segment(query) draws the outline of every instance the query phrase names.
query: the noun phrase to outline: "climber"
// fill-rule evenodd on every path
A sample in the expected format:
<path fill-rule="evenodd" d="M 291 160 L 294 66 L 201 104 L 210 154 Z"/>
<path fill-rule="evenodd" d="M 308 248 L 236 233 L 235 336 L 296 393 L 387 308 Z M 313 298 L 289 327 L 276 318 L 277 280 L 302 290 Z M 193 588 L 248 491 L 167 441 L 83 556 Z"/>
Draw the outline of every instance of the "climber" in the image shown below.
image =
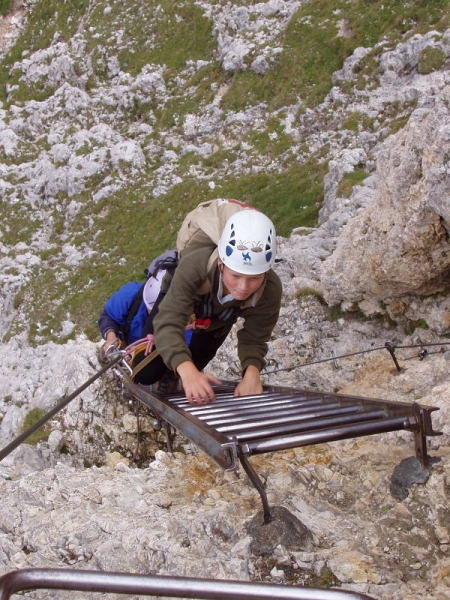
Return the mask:
<path fill-rule="evenodd" d="M 99 352 L 99 359 L 101 363 L 107 363 L 109 354 L 120 346 L 124 347 L 142 338 L 144 329 L 147 319 L 153 308 L 160 292 L 161 282 L 167 269 L 159 269 L 143 284 L 135 281 L 127 283 L 112 295 L 106 303 L 98 319 L 98 324 L 102 337 L 105 341 Z"/>
<path fill-rule="evenodd" d="M 164 377 L 176 381 L 179 377 L 189 403 L 202 404 L 215 401 L 215 394 L 211 384 L 220 384 L 219 380 L 203 371 L 227 337 L 238 317 L 242 317 L 243 324 L 237 333 L 237 348 L 243 376 L 235 390 L 236 396 L 262 393 L 260 372 L 264 366 L 268 342 L 279 315 L 282 292 L 281 281 L 272 269 L 276 254 L 276 237 L 274 225 L 269 218 L 259 211 L 247 207 L 228 218 L 217 245 L 188 246 L 181 251 L 177 268 L 162 280 L 161 293 L 165 295 L 151 324 L 157 355 L 137 373 L 136 381 L 145 385 L 155 384 Z M 185 325 L 191 320 L 192 336 L 188 346 L 185 337 Z M 142 351 L 134 356 L 133 368 L 146 358 L 146 352 Z"/>

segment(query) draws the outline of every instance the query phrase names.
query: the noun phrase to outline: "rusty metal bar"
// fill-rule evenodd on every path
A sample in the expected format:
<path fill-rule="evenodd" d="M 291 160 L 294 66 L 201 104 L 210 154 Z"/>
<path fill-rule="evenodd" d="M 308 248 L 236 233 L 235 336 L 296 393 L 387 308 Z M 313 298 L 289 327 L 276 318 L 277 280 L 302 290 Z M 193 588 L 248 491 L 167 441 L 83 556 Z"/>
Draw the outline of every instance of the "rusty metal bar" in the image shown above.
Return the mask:
<path fill-rule="evenodd" d="M 274 386 L 259 396 L 233 397 L 234 383 L 220 386 L 221 396 L 217 403 L 202 406 L 192 405 L 179 393 L 170 398 L 155 398 L 142 386 L 131 384 L 133 392 L 152 410 L 161 416 L 203 449 L 222 467 L 231 470 L 236 468 L 230 441 L 234 437 L 239 444 L 249 442 L 249 452 L 254 453 L 268 452 L 281 449 L 398 430 L 410 430 L 415 436 L 417 457 L 423 462 L 427 461 L 425 436 L 438 434 L 432 430 L 429 412 L 436 409 L 429 407 L 421 408 L 418 413 L 412 404 L 375 399 L 282 388 L 283 394 Z M 365 415 L 383 410 L 375 420 Z M 255 437 L 262 438 L 259 443 L 255 441 Z M 253 436 L 252 431 L 259 431 Z M 267 427 L 267 434 L 263 431 Z"/>
<path fill-rule="evenodd" d="M 315 427 L 316 420 L 322 417 L 332 416 L 336 417 L 330 423 L 339 421 L 340 415 L 350 414 L 348 413 L 360 415 L 361 411 L 356 407 L 349 406 L 342 408 L 338 406 L 332 406 L 321 409 L 317 409 L 312 412 L 300 412 L 290 411 L 286 413 L 275 413 L 274 417 L 272 413 L 265 414 L 251 418 L 241 419 L 236 418 L 228 421 L 221 420 L 207 420 L 208 425 L 214 425 L 217 431 L 229 434 L 235 431 L 250 431 L 257 427 L 274 425 L 293 424 L 295 423 L 300 424 L 308 420 L 310 427 Z"/>
<path fill-rule="evenodd" d="M 345 412 L 349 410 L 359 410 L 353 406 L 342 408 L 337 403 L 326 405 L 316 405 L 312 407 L 296 407 L 294 406 L 282 409 L 270 409 L 270 406 L 266 409 L 247 411 L 229 413 L 226 418 L 222 414 L 218 417 L 204 418 L 200 416 L 201 420 L 217 428 L 223 424 L 229 424 L 238 423 L 242 424 L 271 419 L 288 422 L 290 417 L 301 416 L 308 419 L 308 415 L 319 415 L 333 411 Z"/>
<path fill-rule="evenodd" d="M 297 435 L 284 436 L 273 439 L 268 439 L 257 442 L 250 442 L 245 444 L 244 451 L 249 454 L 260 454 L 274 451 L 339 440 L 400 430 L 411 429 L 411 425 L 408 419 L 401 417 L 386 419 L 382 421 L 373 421 L 351 425 L 329 428 Z"/>
<path fill-rule="evenodd" d="M 273 423 L 290 423 L 302 421 L 332 414 L 344 414 L 350 412 L 361 412 L 357 406 L 348 406 L 342 407 L 335 403 L 317 406 L 313 407 L 314 411 L 309 408 L 303 408 L 284 410 L 274 410 L 254 411 L 249 414 L 245 414 L 241 417 L 240 413 L 236 413 L 235 418 L 223 419 L 204 419 L 205 423 L 212 425 L 219 431 L 223 431 L 223 424 L 226 427 L 242 426 L 239 428 L 250 428 L 261 421 L 268 424 Z"/>
<path fill-rule="evenodd" d="M 298 398 L 289 395 L 271 394 L 266 394 L 268 395 L 239 397 L 225 396 L 217 398 L 214 403 L 205 405 L 191 405 L 184 397 L 183 401 L 177 400 L 173 401 L 171 397 L 171 403 L 179 408 L 196 415 L 206 415 L 210 413 L 216 414 L 222 411 L 227 412 L 238 407 L 238 410 L 250 410 L 255 407 L 274 406 L 278 406 L 289 405 L 298 402 Z M 317 399 L 313 402 L 320 403 L 321 399 Z"/>
<path fill-rule="evenodd" d="M 276 394 L 272 394 L 273 386 L 268 393 L 256 396 L 236 397 L 232 395 L 233 390 L 230 390 L 228 396 L 223 394 L 217 401 L 211 404 L 203 405 L 190 405 L 185 396 L 170 396 L 170 402 L 172 406 L 177 406 L 185 411 L 198 416 L 205 415 L 209 412 L 215 413 L 232 408 L 236 408 L 240 411 L 241 407 L 254 405 L 256 406 L 271 405 L 278 401 L 287 403 L 292 402 L 301 403 L 307 407 L 309 403 L 314 404 L 325 404 L 337 402 L 342 405 L 346 404 L 366 406 L 372 405 L 380 407 L 380 406 L 401 412 L 408 411 L 412 414 L 412 403 L 397 401 L 389 401 L 381 399 L 338 394 L 312 392 L 305 390 L 299 390 L 288 388 L 280 388 Z"/>
<path fill-rule="evenodd" d="M 395 351 L 396 347 L 393 343 L 389 342 L 385 342 L 385 348 L 387 349 L 393 360 L 397 370 L 399 373 L 401 370 L 401 368 L 395 355 Z"/>
<path fill-rule="evenodd" d="M 171 424 L 164 420 L 163 425 L 163 429 L 164 429 L 167 446 L 168 451 L 169 453 L 173 453 L 173 444 L 174 432 L 173 434 Z"/>
<path fill-rule="evenodd" d="M 416 457 L 421 463 L 424 468 L 429 468 L 430 464 L 427 452 L 426 439 L 426 435 L 442 435 L 442 432 L 434 431 L 431 419 L 431 412 L 438 409 L 434 408 L 423 408 L 417 403 L 413 405 L 413 415 L 414 421 L 412 424 L 411 428 L 414 434 Z"/>
<path fill-rule="evenodd" d="M 141 595 L 150 596 L 215 600 L 375 600 L 364 594 L 337 589 L 322 589 L 264 583 L 254 583 L 248 582 L 167 576 L 145 575 L 87 570 L 53 569 L 36 568 L 19 570 L 0 576 L 0 600 L 9 600 L 12 595 L 18 592 L 40 589 Z"/>
<path fill-rule="evenodd" d="M 272 519 L 271 511 L 263 483 L 253 468 L 248 460 L 246 454 L 242 450 L 240 446 L 237 446 L 239 459 L 245 472 L 256 489 L 260 496 L 263 507 L 263 518 L 264 524 L 269 523 Z"/>
<path fill-rule="evenodd" d="M 325 401 L 339 400 L 343 405 L 348 403 L 353 404 L 358 403 L 362 406 L 368 406 L 370 405 L 392 409 L 403 412 L 411 412 L 412 410 L 413 403 L 398 401 L 391 401 L 383 399 L 356 396 L 341 394 L 327 394 Z M 303 394 L 303 390 L 298 391 Z"/>
<path fill-rule="evenodd" d="M 181 407 L 187 412 L 207 421 L 208 417 L 212 418 L 216 417 L 221 419 L 236 416 L 241 416 L 257 414 L 261 414 L 265 412 L 297 411 L 302 410 L 304 413 L 307 409 L 319 406 L 324 406 L 324 402 L 320 400 L 299 401 L 299 398 L 284 400 L 275 397 L 272 402 L 262 401 L 260 403 L 256 402 L 250 405 L 247 403 L 233 404 L 227 407 L 226 405 L 215 406 L 215 403 L 207 408 L 191 407 Z M 334 402 L 333 404 L 337 406 L 339 402 Z"/>
<path fill-rule="evenodd" d="M 235 402 L 240 403 L 244 400 L 251 402 L 264 401 L 270 400 L 272 397 L 280 396 L 279 392 L 272 391 L 260 394 L 249 396 L 233 396 L 233 390 L 231 389 L 221 391 L 214 388 L 216 399 L 213 405 L 219 405 L 225 403 L 231 403 Z M 171 402 L 179 406 L 191 406 L 184 395 L 171 396 Z M 194 405 L 194 408 L 205 408 L 205 405 L 200 406 Z M 287 397 L 285 393 L 284 398 Z"/>
<path fill-rule="evenodd" d="M 236 423 L 243 429 L 252 427 L 254 422 L 263 421 L 268 424 L 272 422 L 272 418 L 275 423 L 301 421 L 307 418 L 311 419 L 333 413 L 337 415 L 355 412 L 362 414 L 369 411 L 384 411 L 385 415 L 392 416 L 414 416 L 413 404 L 404 403 L 337 395 L 331 396 L 329 400 L 325 399 L 319 400 L 306 400 L 302 398 L 303 391 L 299 392 L 299 396 L 292 398 L 285 405 L 279 404 L 278 397 L 273 398 L 271 402 L 257 402 L 250 408 L 245 404 L 241 405 L 235 404 L 227 410 L 226 403 L 217 408 L 214 404 L 200 407 L 194 406 L 183 408 L 183 412 L 187 412 L 208 424 L 213 426 L 219 431 L 227 431 L 222 429 L 223 425 L 232 427 Z M 428 435 L 435 435 L 431 431 Z M 426 406 L 423 410 L 429 410 Z"/>

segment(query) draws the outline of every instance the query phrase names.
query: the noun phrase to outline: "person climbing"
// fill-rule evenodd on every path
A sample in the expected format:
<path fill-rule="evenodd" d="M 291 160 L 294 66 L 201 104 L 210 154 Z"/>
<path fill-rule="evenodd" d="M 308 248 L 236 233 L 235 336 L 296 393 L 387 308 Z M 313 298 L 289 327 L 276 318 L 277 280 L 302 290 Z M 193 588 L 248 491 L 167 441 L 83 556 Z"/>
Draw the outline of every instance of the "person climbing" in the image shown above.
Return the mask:
<path fill-rule="evenodd" d="M 119 347 L 124 348 L 136 343 L 142 339 L 144 327 L 149 319 L 150 323 L 157 310 L 158 304 L 162 298 L 160 294 L 161 282 L 167 272 L 173 273 L 178 263 L 177 251 L 173 249 L 164 252 L 155 258 L 144 271 L 147 278 L 145 284 L 133 281 L 126 284 L 113 294 L 106 303 L 98 319 L 98 325 L 104 342 L 99 351 L 99 359 L 102 364 L 109 362 L 110 355 L 116 352 Z M 189 342 L 191 332 L 186 332 L 186 341 Z"/>
<path fill-rule="evenodd" d="M 234 323 L 241 317 L 243 322 L 237 333 L 237 349 L 242 371 L 242 378 L 235 388 L 234 396 L 258 394 L 263 391 L 259 372 L 264 368 L 268 342 L 278 319 L 282 294 L 282 284 L 272 268 L 276 257 L 276 232 L 272 221 L 264 214 L 248 206 L 229 217 L 222 231 L 218 244 L 187 246 L 181 251 L 177 268 L 163 278 L 161 286 L 163 297 L 149 327 L 149 320 L 144 328 L 144 335 L 150 334 L 156 350 L 148 360 L 148 350 L 135 353 L 132 366 L 138 370 L 134 381 L 147 386 L 163 380 L 180 380 L 188 401 L 193 404 L 203 404 L 215 401 L 214 385 L 220 385 L 220 380 L 203 371 L 227 337 Z M 185 343 L 185 328 L 189 321 L 192 334 L 189 344 Z"/>
<path fill-rule="evenodd" d="M 109 354 L 115 351 L 119 346 L 125 347 L 137 341 L 143 337 L 143 330 L 148 317 L 154 306 L 159 294 L 162 280 L 167 270 L 161 268 L 154 276 L 148 278 L 145 284 L 133 281 L 125 284 L 108 299 L 98 319 L 98 326 L 104 342 L 99 351 L 99 359 L 101 363 L 107 363 Z"/>

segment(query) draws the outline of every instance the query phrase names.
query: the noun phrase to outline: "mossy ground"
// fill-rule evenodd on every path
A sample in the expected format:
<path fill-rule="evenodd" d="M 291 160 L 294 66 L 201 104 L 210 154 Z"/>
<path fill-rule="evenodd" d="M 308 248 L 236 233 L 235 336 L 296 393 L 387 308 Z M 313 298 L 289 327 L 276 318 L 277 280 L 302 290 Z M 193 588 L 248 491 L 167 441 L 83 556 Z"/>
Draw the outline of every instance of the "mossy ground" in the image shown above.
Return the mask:
<path fill-rule="evenodd" d="M 34 408 L 27 413 L 25 417 L 22 425 L 22 429 L 21 434 L 28 430 L 32 427 L 45 415 L 45 411 L 39 408 Z M 32 433 L 28 437 L 24 442 L 31 445 L 36 445 L 38 442 L 47 440 L 50 432 L 50 428 L 47 422 L 38 429 Z"/>

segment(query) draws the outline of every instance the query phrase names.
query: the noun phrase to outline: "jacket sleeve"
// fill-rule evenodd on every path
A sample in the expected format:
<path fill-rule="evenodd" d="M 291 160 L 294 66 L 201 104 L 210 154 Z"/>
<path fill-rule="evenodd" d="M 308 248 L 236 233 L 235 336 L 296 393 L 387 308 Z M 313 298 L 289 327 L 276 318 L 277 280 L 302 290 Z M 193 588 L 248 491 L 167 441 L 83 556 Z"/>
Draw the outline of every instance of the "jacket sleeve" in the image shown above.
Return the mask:
<path fill-rule="evenodd" d="M 265 358 L 268 348 L 267 344 L 271 336 L 278 319 L 281 304 L 282 292 L 282 285 L 280 279 L 273 271 L 269 271 L 267 277 L 266 285 L 262 296 L 255 307 L 251 307 L 243 310 L 240 315 L 244 320 L 243 327 L 237 332 L 238 344 L 238 355 L 242 368 L 243 373 L 249 365 L 254 365 L 261 371 L 264 367 L 266 363 Z"/>
<path fill-rule="evenodd" d="M 105 309 L 101 313 L 98 320 L 98 326 L 103 339 L 107 339 L 106 338 L 108 331 L 112 330 L 118 335 L 120 328 L 119 324 L 109 316 Z"/>
<path fill-rule="evenodd" d="M 166 294 L 159 307 L 159 311 L 154 319 L 154 330 L 155 344 L 165 364 L 171 369 L 175 371 L 178 365 L 187 360 L 192 360 L 192 356 L 186 344 L 185 328 L 193 311 L 193 299 L 198 289 L 207 277 L 207 264 L 213 248 L 206 247 L 193 249 L 182 256 Z"/>
<path fill-rule="evenodd" d="M 117 334 L 125 324 L 133 299 L 140 288 L 143 284 L 136 282 L 130 282 L 123 286 L 108 299 L 100 316 L 98 322 L 99 328 L 103 338 L 109 329 L 113 329 Z"/>

